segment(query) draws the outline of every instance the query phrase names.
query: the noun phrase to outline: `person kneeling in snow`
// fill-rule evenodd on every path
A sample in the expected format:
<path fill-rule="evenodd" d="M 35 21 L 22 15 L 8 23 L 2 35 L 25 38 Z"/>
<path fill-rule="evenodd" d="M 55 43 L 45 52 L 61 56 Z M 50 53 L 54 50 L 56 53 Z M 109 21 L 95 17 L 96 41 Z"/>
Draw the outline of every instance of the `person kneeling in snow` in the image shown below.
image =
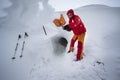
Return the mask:
<path fill-rule="evenodd" d="M 83 57 L 83 52 L 84 44 L 84 40 L 86 32 L 86 29 L 83 23 L 78 15 L 75 15 L 73 10 L 72 9 L 68 10 L 67 15 L 69 19 L 69 23 L 63 27 L 64 30 L 71 31 L 72 30 L 74 34 L 73 39 L 72 37 L 70 47 L 68 53 L 75 51 L 74 50 L 74 44 L 76 41 L 77 39 L 78 41 L 78 46 L 76 58 L 76 61 L 81 60 Z"/>

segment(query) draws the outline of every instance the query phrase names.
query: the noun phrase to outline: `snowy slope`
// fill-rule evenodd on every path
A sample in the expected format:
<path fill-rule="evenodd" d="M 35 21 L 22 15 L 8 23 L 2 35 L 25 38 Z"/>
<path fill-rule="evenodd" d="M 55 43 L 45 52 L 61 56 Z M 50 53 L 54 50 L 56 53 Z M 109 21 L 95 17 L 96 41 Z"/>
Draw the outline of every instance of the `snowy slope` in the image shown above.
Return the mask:
<path fill-rule="evenodd" d="M 106 66 L 106 68 L 108 75 L 108 80 L 118 80 L 120 79 L 119 75 L 120 75 L 119 63 L 120 59 L 119 61 L 120 54 L 119 56 L 120 48 L 119 50 L 120 46 L 119 44 L 120 38 L 120 32 L 119 25 L 120 19 L 119 21 L 120 17 L 120 8 L 113 8 L 105 6 L 96 6 L 95 8 L 95 4 L 94 6 L 87 6 L 90 8 L 86 9 L 88 8 L 86 7 L 79 9 L 78 13 L 79 13 L 84 21 L 86 26 L 87 26 L 88 31 L 87 34 L 87 39 L 89 40 L 86 40 L 86 50 L 88 54 L 91 54 L 103 60 Z"/>
<path fill-rule="evenodd" d="M 63 13 L 66 18 L 66 20 L 68 20 L 66 14 L 65 16 L 65 12 L 54 13 L 53 9 L 49 8 L 51 17 L 47 16 L 44 16 L 48 14 L 48 13 L 46 9 L 38 11 L 30 13 L 32 9 L 28 9 L 28 11 L 24 10 L 22 10 L 23 8 L 19 6 L 18 11 L 14 10 L 15 15 L 12 15 L 12 11 L 10 11 L 10 16 L 1 19 L 0 22 L 0 38 L 1 36 L 0 42 L 1 46 L 0 47 L 0 80 L 54 80 L 119 80 L 120 70 L 120 56 L 119 51 L 120 53 L 120 47 L 119 43 L 120 39 L 119 24 L 120 18 L 119 13 L 120 15 L 120 8 L 114 8 L 106 6 L 101 5 L 90 5 L 88 6 L 76 9 L 75 12 L 76 13 L 81 17 L 87 29 L 87 33 L 85 41 L 85 51 L 84 49 L 85 54 L 84 59 L 80 62 L 74 62 L 73 60 L 75 57 L 76 51 L 70 54 L 66 54 L 69 47 L 69 43 L 72 36 L 72 32 L 68 32 L 64 31 L 60 28 L 56 28 L 52 21 L 54 18 L 59 17 L 59 14 Z M 11 60 L 12 57 L 14 53 L 15 46 L 17 41 L 18 34 L 22 34 L 22 39 L 19 40 L 19 44 L 18 49 L 15 61 Z M 59 42 L 59 38 L 63 37 L 67 39 L 68 43 L 66 50 Z M 26 41 L 25 48 L 23 56 L 23 58 L 19 58 L 21 51 L 22 43 L 24 40 Z M 25 39 L 24 38 L 23 36 L 25 31 L 27 31 L 29 35 L 29 37 Z M 45 35 L 43 29 L 44 24 L 47 32 L 47 35 Z M 42 13 L 46 11 L 46 14 L 41 15 L 37 15 Z M 48 18 L 49 17 L 49 20 L 47 20 Z M 15 16 L 15 18 L 12 17 Z M 27 11 L 25 12 L 22 11 Z M 101 62 L 100 64 L 98 63 Z"/>

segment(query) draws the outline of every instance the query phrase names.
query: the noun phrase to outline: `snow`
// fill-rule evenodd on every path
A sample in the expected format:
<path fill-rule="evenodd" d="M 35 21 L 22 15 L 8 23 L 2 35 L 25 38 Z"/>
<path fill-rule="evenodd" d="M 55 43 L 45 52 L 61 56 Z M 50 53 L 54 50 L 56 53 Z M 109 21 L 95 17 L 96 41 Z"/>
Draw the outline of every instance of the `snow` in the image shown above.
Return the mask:
<path fill-rule="evenodd" d="M 1 43 L 0 50 L 0 80 L 118 80 L 120 79 L 119 74 L 120 76 L 120 53 L 119 55 L 120 49 L 120 44 L 119 46 L 120 37 L 119 24 L 120 18 L 119 13 L 120 15 L 120 8 L 110 7 L 102 5 L 91 5 L 79 8 L 75 10 L 75 13 L 79 15 L 83 21 L 87 29 L 87 32 L 85 40 L 85 47 L 84 52 L 85 54 L 83 60 L 81 61 L 76 62 L 74 61 L 77 49 L 77 42 L 75 45 L 75 50 L 73 53 L 67 54 L 67 50 L 68 50 L 73 33 L 62 30 L 62 28 L 58 28 L 52 23 L 53 19 L 59 17 L 60 14 L 63 13 L 67 21 L 68 20 L 65 12 L 55 12 L 54 9 L 48 4 L 48 0 L 35 0 L 35 3 L 31 0 L 25 0 L 27 1 L 21 0 L 12 0 L 10 1 L 14 4 L 8 8 L 7 9 L 8 14 L 4 17 L 0 18 L 0 45 Z M 17 39 L 19 34 L 23 35 L 22 36 L 18 43 L 19 43 L 18 49 L 16 55 L 16 59 L 14 60 L 10 59 L 13 57 L 15 46 L 16 48 Z M 62 37 L 64 37 L 68 42 L 68 44 L 66 48 L 65 48 L 57 41 Z M 25 40 L 25 46 L 23 56 L 22 58 L 19 58 L 20 54 L 21 54 L 22 44 L 24 40 Z M 30 36 L 25 39 L 24 36 L 24 32 L 27 32 Z M 43 30 L 43 26 L 44 24 L 47 34 L 46 36 Z"/>

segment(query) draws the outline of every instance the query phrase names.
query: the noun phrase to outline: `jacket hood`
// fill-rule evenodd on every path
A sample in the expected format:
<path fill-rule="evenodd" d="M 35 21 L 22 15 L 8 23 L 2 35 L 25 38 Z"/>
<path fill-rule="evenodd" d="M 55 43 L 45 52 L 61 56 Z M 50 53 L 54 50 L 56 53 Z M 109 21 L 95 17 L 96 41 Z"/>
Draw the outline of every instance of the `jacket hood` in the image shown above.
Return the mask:
<path fill-rule="evenodd" d="M 73 9 L 71 9 L 67 11 L 67 15 L 70 14 L 74 15 L 74 13 Z"/>

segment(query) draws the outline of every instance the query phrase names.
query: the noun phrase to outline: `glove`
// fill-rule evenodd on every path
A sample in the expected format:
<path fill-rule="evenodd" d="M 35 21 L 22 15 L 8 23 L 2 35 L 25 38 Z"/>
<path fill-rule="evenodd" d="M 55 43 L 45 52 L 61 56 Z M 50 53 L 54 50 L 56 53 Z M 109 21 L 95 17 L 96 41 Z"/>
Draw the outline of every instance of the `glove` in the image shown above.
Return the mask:
<path fill-rule="evenodd" d="M 67 25 L 66 25 L 62 28 L 64 29 L 62 30 L 71 31 L 71 28 Z"/>

